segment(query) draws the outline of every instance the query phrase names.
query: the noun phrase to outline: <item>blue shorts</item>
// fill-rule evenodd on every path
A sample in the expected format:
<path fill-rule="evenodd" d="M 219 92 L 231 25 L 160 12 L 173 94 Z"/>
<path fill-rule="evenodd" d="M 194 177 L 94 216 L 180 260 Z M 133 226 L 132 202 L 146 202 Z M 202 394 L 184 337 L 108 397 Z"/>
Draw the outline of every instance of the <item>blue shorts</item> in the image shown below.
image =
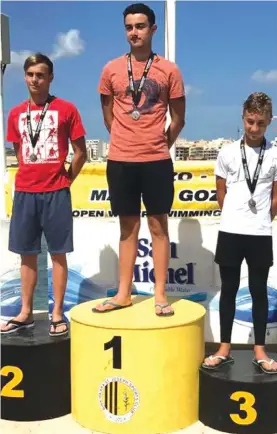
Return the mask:
<path fill-rule="evenodd" d="M 71 199 L 70 189 L 66 188 L 57 191 L 40 193 L 32 193 L 16 191 L 14 195 L 13 208 L 10 226 L 9 241 L 9 250 L 18 254 L 39 254 L 41 251 L 41 241 L 42 233 L 44 233 L 50 254 L 59 254 L 73 252 L 73 223 Z"/>

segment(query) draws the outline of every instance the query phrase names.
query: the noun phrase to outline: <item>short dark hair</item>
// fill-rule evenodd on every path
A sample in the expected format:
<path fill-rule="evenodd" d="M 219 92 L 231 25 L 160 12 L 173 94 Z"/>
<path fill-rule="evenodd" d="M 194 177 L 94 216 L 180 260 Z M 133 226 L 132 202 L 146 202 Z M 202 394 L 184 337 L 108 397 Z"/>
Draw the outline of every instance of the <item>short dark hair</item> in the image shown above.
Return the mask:
<path fill-rule="evenodd" d="M 24 71 L 26 72 L 29 67 L 32 66 L 39 64 L 45 64 L 48 66 L 49 74 L 53 74 L 53 64 L 51 60 L 45 55 L 39 52 L 36 53 L 30 56 L 25 60 L 24 65 Z"/>
<path fill-rule="evenodd" d="M 247 111 L 250 113 L 257 113 L 261 114 L 268 113 L 271 119 L 273 115 L 272 110 L 272 101 L 270 97 L 266 94 L 262 92 L 255 92 L 248 96 L 247 100 L 244 102 L 243 107 L 243 114 Z"/>
<path fill-rule="evenodd" d="M 146 5 L 142 3 L 136 3 L 130 5 L 124 10 L 123 14 L 124 18 L 124 22 L 125 22 L 126 16 L 130 14 L 143 14 L 147 16 L 150 26 L 151 28 L 155 23 L 155 14 L 153 10 Z"/>

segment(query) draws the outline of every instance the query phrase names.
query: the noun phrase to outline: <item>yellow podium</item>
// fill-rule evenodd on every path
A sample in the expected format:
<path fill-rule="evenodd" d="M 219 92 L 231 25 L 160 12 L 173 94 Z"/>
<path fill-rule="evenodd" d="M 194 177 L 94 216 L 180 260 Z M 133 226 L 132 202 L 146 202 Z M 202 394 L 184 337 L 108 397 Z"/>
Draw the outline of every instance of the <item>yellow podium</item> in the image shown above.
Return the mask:
<path fill-rule="evenodd" d="M 174 298 L 170 299 L 176 315 L 170 317 L 159 317 L 155 315 L 154 299 L 149 297 L 136 296 L 132 298 L 133 306 L 122 310 L 101 314 L 93 313 L 91 309 L 98 304 L 99 300 L 81 304 L 71 309 L 71 377 L 72 399 L 72 416 L 82 426 L 97 432 L 116 434 L 146 434 L 169 433 L 188 427 L 198 420 L 198 394 L 199 368 L 204 356 L 204 322 L 205 310 L 201 305 L 188 301 Z"/>

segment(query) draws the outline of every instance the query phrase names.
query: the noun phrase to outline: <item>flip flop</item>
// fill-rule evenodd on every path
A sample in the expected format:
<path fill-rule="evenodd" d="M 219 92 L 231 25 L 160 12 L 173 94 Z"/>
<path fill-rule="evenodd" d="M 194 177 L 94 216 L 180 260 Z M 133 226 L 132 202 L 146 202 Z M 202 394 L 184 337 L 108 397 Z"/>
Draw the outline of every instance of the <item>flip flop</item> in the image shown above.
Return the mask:
<path fill-rule="evenodd" d="M 265 364 L 271 365 L 273 364 L 275 360 L 273 359 L 268 360 L 260 359 L 253 359 L 252 363 L 255 365 L 261 370 L 265 373 L 268 374 L 272 375 L 277 374 L 277 370 L 269 370 L 263 367 L 262 364 L 263 363 L 267 363 Z"/>
<path fill-rule="evenodd" d="M 105 313 L 113 311 L 122 309 L 127 308 L 133 305 L 132 304 L 131 302 L 129 305 L 125 305 L 123 306 L 115 302 L 113 302 L 109 300 L 105 300 L 101 305 L 101 306 L 105 307 L 103 306 L 110 305 L 114 307 L 111 309 L 106 309 L 102 311 L 96 308 L 92 308 L 92 312 L 97 313 Z"/>
<path fill-rule="evenodd" d="M 50 323 L 49 336 L 54 337 L 63 336 L 67 334 L 68 334 L 68 326 L 67 322 L 62 319 L 62 320 L 55 321 L 51 321 Z M 66 326 L 66 329 L 61 332 L 57 332 L 56 330 L 58 326 L 61 326 L 64 325 Z M 55 327 L 54 328 L 54 331 L 51 331 L 51 326 Z"/>
<path fill-rule="evenodd" d="M 17 331 L 20 330 L 29 328 L 34 327 L 35 323 L 34 320 L 30 322 L 26 321 L 23 322 L 11 319 L 6 324 L 7 327 L 10 323 L 12 326 L 10 329 L 6 330 L 0 330 L 0 333 L 3 334 L 9 334 Z"/>
<path fill-rule="evenodd" d="M 163 312 L 163 309 L 171 305 L 167 304 L 169 303 L 162 304 L 156 303 L 155 306 L 155 308 L 158 307 L 162 310 L 161 311 L 160 313 L 156 313 L 157 316 L 163 317 L 167 317 L 172 316 L 174 315 L 174 311 L 173 310 L 170 312 Z"/>
<path fill-rule="evenodd" d="M 223 366 L 224 365 L 234 363 L 234 359 L 230 356 L 221 356 L 219 355 L 215 356 L 211 355 L 207 358 L 210 360 L 220 359 L 220 361 L 218 364 L 211 366 L 212 365 L 207 365 L 204 363 L 203 362 L 201 366 L 205 369 L 214 370 L 216 370 Z"/>

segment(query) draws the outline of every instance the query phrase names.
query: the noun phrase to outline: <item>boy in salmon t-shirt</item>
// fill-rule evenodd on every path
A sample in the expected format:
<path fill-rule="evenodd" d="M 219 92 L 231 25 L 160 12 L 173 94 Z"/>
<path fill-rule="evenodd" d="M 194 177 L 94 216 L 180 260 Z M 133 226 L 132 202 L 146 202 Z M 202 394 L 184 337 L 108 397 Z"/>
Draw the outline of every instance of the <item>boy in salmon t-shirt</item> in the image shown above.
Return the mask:
<path fill-rule="evenodd" d="M 157 29 L 154 12 L 146 5 L 138 3 L 126 8 L 123 14 L 127 39 L 130 45 L 130 53 L 110 61 L 103 69 L 99 87 L 105 125 L 110 133 L 110 145 L 107 166 L 107 176 L 112 212 L 119 216 L 121 233 L 119 250 L 120 280 L 117 295 L 94 308 L 94 312 L 105 312 L 131 306 L 131 289 L 133 273 L 137 251 L 138 236 L 140 225 L 141 197 L 145 206 L 152 239 L 155 276 L 155 313 L 160 316 L 169 316 L 175 313 L 168 303 L 165 293 L 165 288 L 169 256 L 169 242 L 167 216 L 172 206 L 174 195 L 174 172 L 169 150 L 174 143 L 184 125 L 185 111 L 185 101 L 184 86 L 181 74 L 176 65 L 160 56 L 152 52 L 152 38 Z M 171 124 L 165 132 L 166 116 L 168 107 L 171 115 Z"/>
<path fill-rule="evenodd" d="M 73 224 L 71 204 L 70 186 L 79 173 L 86 160 L 85 131 L 79 114 L 75 106 L 71 103 L 49 94 L 50 86 L 53 79 L 53 64 L 49 58 L 40 52 L 27 58 L 24 64 L 25 79 L 29 92 L 29 99 L 12 109 L 8 117 L 7 140 L 13 143 L 19 167 L 16 177 L 14 201 L 10 227 L 9 250 L 21 255 L 21 272 L 22 306 L 20 314 L 0 327 L 1 334 L 15 332 L 20 329 L 34 327 L 33 310 L 33 295 L 37 280 L 37 256 L 41 251 L 41 237 L 43 231 L 47 242 L 53 265 L 53 273 L 54 305 L 49 332 L 50 336 L 60 336 L 68 333 L 68 326 L 63 317 L 63 302 L 67 279 L 67 266 L 66 253 L 73 251 Z M 68 153 L 68 143 L 70 139 L 74 156 L 68 171 L 64 167 L 65 160 Z"/>

